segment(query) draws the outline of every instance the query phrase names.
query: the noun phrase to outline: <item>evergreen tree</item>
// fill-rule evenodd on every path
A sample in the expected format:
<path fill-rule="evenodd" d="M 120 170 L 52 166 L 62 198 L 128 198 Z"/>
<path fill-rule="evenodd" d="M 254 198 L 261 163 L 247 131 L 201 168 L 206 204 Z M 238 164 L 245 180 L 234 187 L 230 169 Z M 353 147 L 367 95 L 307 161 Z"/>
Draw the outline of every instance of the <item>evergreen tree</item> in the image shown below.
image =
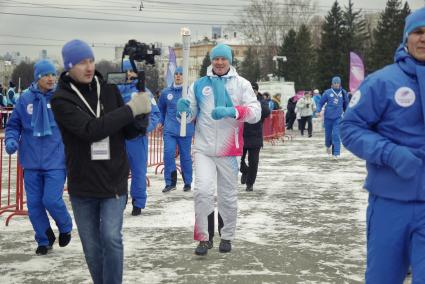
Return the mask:
<path fill-rule="evenodd" d="M 344 63 L 347 59 L 344 54 L 344 46 L 345 24 L 343 12 L 337 1 L 335 1 L 331 9 L 326 17 L 322 27 L 321 42 L 317 55 L 318 55 L 316 79 L 317 87 L 322 90 L 329 88 L 331 79 L 334 75 L 340 75 L 343 73 Z M 342 81 L 343 86 L 348 83 L 346 82 Z"/>
<path fill-rule="evenodd" d="M 393 59 L 395 51 L 400 44 L 403 34 L 404 24 L 404 20 L 407 15 L 410 14 L 410 9 L 407 1 L 402 9 L 402 4 L 401 0 L 388 0 L 385 10 L 381 13 L 377 28 L 373 32 L 373 42 L 371 51 L 368 57 L 369 59 L 368 64 L 370 71 L 373 71 L 381 68 L 386 65 L 393 63 Z"/>
<path fill-rule="evenodd" d="M 295 40 L 296 51 L 294 69 L 295 81 L 295 87 L 299 90 L 308 90 L 312 88 L 312 77 L 314 57 L 314 52 L 311 38 L 311 34 L 307 26 L 303 24 L 300 27 Z"/>
<path fill-rule="evenodd" d="M 287 81 L 295 81 L 296 77 L 296 73 L 294 68 L 297 62 L 296 53 L 297 48 L 296 43 L 296 30 L 291 29 L 284 38 L 281 46 L 278 52 L 278 56 L 284 56 L 287 58 L 287 62 L 279 62 L 277 72 L 276 72 L 279 77 L 283 77 Z"/>
<path fill-rule="evenodd" d="M 245 52 L 245 56 L 243 61 L 240 64 L 240 70 L 238 71 L 241 75 L 243 77 L 251 82 L 255 82 L 259 80 L 260 78 L 260 64 L 258 56 L 258 54 L 254 48 L 250 46 Z"/>
<path fill-rule="evenodd" d="M 354 6 L 353 2 L 349 0 L 349 3 L 344 12 L 343 11 L 345 26 L 345 32 L 343 38 L 343 48 L 344 46 L 342 57 L 346 59 L 342 63 L 341 76 L 347 87 L 349 82 L 349 74 L 350 52 L 354 52 L 364 59 L 366 48 L 366 43 L 368 42 L 369 36 L 368 32 L 366 28 L 366 22 L 360 10 L 354 11 L 353 6 Z"/>
<path fill-rule="evenodd" d="M 209 52 L 207 52 L 203 60 L 200 71 L 199 76 L 201 77 L 206 76 L 207 72 L 207 67 L 211 65 L 211 62 Z"/>

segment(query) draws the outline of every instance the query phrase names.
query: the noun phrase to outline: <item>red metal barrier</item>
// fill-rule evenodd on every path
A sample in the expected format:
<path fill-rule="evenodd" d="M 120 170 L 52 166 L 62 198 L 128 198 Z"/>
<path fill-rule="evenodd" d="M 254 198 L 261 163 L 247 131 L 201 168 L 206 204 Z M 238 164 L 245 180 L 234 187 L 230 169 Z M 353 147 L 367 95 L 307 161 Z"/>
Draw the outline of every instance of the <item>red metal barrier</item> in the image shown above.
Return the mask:
<path fill-rule="evenodd" d="M 6 154 L 3 148 L 4 142 L 4 138 L 0 138 L 0 175 L 1 179 L 0 186 L 0 215 L 4 214 L 8 214 L 6 218 L 6 226 L 9 224 L 10 220 L 13 216 L 20 215 L 27 215 L 27 211 L 24 208 L 24 196 L 23 175 L 23 171 L 19 164 L 17 154 L 11 156 Z"/>
<path fill-rule="evenodd" d="M 286 126 L 284 111 L 282 110 L 273 110 L 268 118 L 265 119 L 263 123 L 263 136 L 264 140 L 271 142 L 273 144 L 277 141 L 279 140 L 284 141 Z"/>

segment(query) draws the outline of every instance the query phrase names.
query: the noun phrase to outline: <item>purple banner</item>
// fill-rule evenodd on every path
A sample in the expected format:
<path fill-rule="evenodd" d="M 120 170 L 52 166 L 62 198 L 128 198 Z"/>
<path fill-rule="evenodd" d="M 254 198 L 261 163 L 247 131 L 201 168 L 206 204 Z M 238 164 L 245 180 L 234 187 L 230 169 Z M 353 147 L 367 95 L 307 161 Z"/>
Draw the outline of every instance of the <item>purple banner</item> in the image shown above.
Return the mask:
<path fill-rule="evenodd" d="M 354 52 L 350 52 L 350 67 L 349 88 L 351 93 L 355 92 L 361 83 L 364 79 L 364 67 L 362 59 L 355 53 Z"/>
<path fill-rule="evenodd" d="M 173 48 L 171 47 L 169 47 L 169 52 L 168 67 L 166 73 L 166 82 L 167 86 L 171 86 L 173 84 L 174 78 L 174 74 L 176 67 L 176 56 Z"/>

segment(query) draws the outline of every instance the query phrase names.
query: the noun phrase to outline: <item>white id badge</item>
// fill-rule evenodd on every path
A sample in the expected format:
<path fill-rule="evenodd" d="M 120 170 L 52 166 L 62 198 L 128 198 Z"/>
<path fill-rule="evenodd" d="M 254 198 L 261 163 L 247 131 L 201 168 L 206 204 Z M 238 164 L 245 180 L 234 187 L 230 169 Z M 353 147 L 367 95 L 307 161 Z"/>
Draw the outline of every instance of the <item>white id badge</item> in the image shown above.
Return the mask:
<path fill-rule="evenodd" d="M 106 138 L 100 141 L 91 144 L 91 159 L 94 160 L 109 160 L 110 158 L 110 148 L 109 137 L 106 137 Z"/>

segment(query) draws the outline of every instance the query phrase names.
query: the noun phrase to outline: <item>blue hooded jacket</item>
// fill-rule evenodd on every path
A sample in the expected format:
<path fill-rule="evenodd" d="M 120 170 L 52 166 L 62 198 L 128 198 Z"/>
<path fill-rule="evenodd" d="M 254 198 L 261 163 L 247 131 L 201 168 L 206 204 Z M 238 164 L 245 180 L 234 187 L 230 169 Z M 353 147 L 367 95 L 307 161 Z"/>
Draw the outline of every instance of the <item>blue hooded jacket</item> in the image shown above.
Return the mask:
<path fill-rule="evenodd" d="M 403 44 L 396 51 L 395 59 L 396 63 L 385 67 L 368 76 L 354 94 L 350 102 L 349 107 L 341 123 L 341 133 L 342 141 L 346 148 L 362 159 L 366 160 L 368 174 L 364 186 L 369 192 L 382 197 L 406 201 L 420 200 L 425 202 L 425 164 L 418 168 L 408 169 L 415 172 L 412 178 L 407 179 L 398 175 L 389 161 L 393 151 L 399 146 L 404 146 L 413 154 L 424 161 L 425 155 L 425 123 L 424 119 L 425 103 L 425 84 L 421 90 L 419 82 L 425 80 L 425 66 L 416 60 L 407 53 Z"/>
<path fill-rule="evenodd" d="M 150 90 L 146 88 L 146 92 L 149 94 L 151 101 L 151 110 L 149 118 L 149 124 L 146 133 L 148 133 L 155 129 L 160 120 L 160 112 L 156 102 Z M 117 85 L 118 88 L 123 98 L 125 104 L 131 100 L 133 94 L 139 92 L 136 86 L 137 82 L 137 80 L 133 80 L 131 83 L 127 84 Z"/>
<path fill-rule="evenodd" d="M 326 107 L 324 117 L 326 119 L 336 119 L 341 117 L 344 111 L 348 105 L 348 98 L 347 94 L 345 90 L 341 88 L 338 90 L 334 90 L 333 88 L 329 88 L 323 93 L 321 98 L 316 108 L 316 112 L 320 112 L 323 106 L 326 104 Z"/>
<path fill-rule="evenodd" d="M 55 89 L 49 91 L 43 95 L 38 88 L 37 83 L 34 82 L 26 92 L 24 92 L 18 101 L 6 126 L 5 140 L 6 144 L 9 139 L 13 139 L 19 143 L 19 157 L 21 165 L 25 169 L 42 170 L 61 169 L 65 169 L 65 160 L 64 147 L 59 129 L 53 118 L 53 113 L 50 106 L 50 101 Z M 50 119 L 51 135 L 39 136 L 34 136 L 34 129 L 31 125 L 34 105 L 37 104 L 36 99 L 37 92 L 46 97 L 48 116 Z"/>
<path fill-rule="evenodd" d="M 164 134 L 168 134 L 176 136 L 180 136 L 180 123 L 176 116 L 177 112 L 176 108 L 177 102 L 182 96 L 182 86 L 175 86 L 173 85 L 165 89 L 161 92 L 158 104 L 161 114 L 161 122 L 164 127 Z M 194 123 L 192 122 L 187 124 L 186 132 L 186 136 L 193 136 L 194 132 Z"/>

